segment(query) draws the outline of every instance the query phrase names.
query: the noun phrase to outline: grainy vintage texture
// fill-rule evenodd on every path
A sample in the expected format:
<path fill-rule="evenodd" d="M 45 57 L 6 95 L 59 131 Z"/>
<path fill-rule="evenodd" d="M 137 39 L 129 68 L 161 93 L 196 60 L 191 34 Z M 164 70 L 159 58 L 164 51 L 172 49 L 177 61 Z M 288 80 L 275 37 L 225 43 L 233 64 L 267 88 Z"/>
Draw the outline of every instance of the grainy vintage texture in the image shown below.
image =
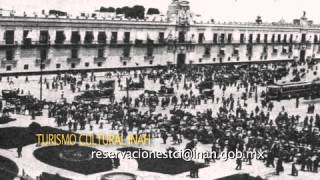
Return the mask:
<path fill-rule="evenodd" d="M 317 0 L 192 0 L 188 1 L 176 0 L 0 0 L 0 180 L 164 180 L 197 179 L 212 180 L 320 180 L 318 169 L 320 159 L 320 75 L 320 20 Z"/>

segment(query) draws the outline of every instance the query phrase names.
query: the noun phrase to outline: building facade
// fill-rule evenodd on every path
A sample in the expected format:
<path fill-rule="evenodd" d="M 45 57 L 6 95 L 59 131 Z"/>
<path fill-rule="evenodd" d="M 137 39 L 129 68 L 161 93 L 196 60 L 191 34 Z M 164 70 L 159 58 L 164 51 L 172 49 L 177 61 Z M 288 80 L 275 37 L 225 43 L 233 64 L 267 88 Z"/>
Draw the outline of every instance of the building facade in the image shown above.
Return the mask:
<path fill-rule="evenodd" d="M 117 68 L 135 68 L 161 66 L 172 64 L 179 66 L 187 64 L 210 64 L 233 63 L 260 62 L 288 61 L 292 60 L 301 61 L 320 58 L 320 25 L 315 25 L 306 18 L 305 14 L 300 18 L 289 24 L 279 22 L 269 24 L 258 21 L 251 23 L 222 23 L 194 21 L 190 8 L 189 2 L 173 0 L 168 9 L 167 17 L 161 20 L 114 19 L 82 17 L 36 16 L 16 16 L 12 13 L 8 16 L 0 15 L 0 74 L 52 72 L 75 70 L 105 70 Z"/>

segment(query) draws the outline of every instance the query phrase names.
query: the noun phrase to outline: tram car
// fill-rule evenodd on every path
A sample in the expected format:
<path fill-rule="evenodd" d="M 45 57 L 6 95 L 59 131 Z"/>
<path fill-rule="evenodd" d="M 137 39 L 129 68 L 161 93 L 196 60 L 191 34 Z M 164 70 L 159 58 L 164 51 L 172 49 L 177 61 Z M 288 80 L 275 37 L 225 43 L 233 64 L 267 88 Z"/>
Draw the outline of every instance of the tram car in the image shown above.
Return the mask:
<path fill-rule="evenodd" d="M 320 96 L 320 80 L 316 80 L 318 81 L 306 82 L 293 82 L 278 84 L 271 85 L 267 86 L 266 99 L 267 100 L 278 100 L 295 98 L 299 97 L 303 97 L 307 99 L 310 98 L 314 99 L 315 98 L 319 98 Z"/>

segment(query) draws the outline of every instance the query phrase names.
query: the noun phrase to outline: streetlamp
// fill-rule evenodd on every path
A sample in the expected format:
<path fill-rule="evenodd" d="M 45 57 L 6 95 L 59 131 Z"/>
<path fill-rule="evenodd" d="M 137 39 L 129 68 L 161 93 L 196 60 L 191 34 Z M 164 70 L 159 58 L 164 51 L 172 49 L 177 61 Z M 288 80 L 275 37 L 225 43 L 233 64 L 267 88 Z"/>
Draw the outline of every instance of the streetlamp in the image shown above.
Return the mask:
<path fill-rule="evenodd" d="M 42 93 L 43 89 L 43 81 L 42 83 L 43 75 L 43 58 L 40 58 L 40 101 L 42 101 L 42 97 L 43 91 Z"/>

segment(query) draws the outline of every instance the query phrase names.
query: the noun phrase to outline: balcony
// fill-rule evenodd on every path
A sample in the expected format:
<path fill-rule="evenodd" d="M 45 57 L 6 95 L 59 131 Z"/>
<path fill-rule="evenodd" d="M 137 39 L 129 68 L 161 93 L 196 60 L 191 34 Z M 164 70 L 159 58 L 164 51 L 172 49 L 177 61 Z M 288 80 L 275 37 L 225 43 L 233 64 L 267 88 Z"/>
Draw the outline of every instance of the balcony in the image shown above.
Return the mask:
<path fill-rule="evenodd" d="M 220 58 L 224 58 L 225 56 L 225 54 L 223 54 L 219 53 L 218 56 Z"/>
<path fill-rule="evenodd" d="M 69 58 L 67 58 L 67 62 L 70 63 L 79 63 L 81 59 L 82 58 L 71 57 Z"/>
<path fill-rule="evenodd" d="M 144 60 L 148 61 L 153 60 L 154 60 L 154 56 L 150 55 L 146 55 L 148 56 L 144 56 Z"/>
<path fill-rule="evenodd" d="M 274 52 L 274 51 L 270 54 L 273 56 L 277 56 L 278 54 L 278 52 Z"/>
<path fill-rule="evenodd" d="M 16 41 L 0 41 L 0 47 L 13 47 L 18 45 L 18 42 Z"/>
<path fill-rule="evenodd" d="M 17 64 L 17 60 L 8 60 L 4 58 L 4 59 L 1 60 L 1 67 L 4 67 L 8 65 L 16 66 Z"/>
<path fill-rule="evenodd" d="M 30 39 L 26 39 L 21 42 L 21 47 L 24 48 L 31 48 L 39 46 L 46 47 L 46 46 L 50 46 L 50 41 L 31 41 Z"/>
<path fill-rule="evenodd" d="M 103 62 L 105 62 L 107 58 L 105 57 L 94 57 L 94 63 Z"/>
<path fill-rule="evenodd" d="M 232 53 L 232 57 L 239 57 L 239 53 Z"/>
<path fill-rule="evenodd" d="M 120 59 L 122 61 L 128 61 L 132 59 L 132 57 L 128 56 L 121 56 Z"/>
<path fill-rule="evenodd" d="M 50 64 L 51 60 L 52 59 L 46 59 L 40 60 L 42 59 L 36 59 L 35 64 L 36 62 L 36 66 L 38 66 L 42 64 L 46 64 L 46 65 Z"/>
<path fill-rule="evenodd" d="M 205 58 L 210 58 L 211 56 L 211 54 L 205 53 L 205 55 L 204 53 L 202 57 Z"/>

